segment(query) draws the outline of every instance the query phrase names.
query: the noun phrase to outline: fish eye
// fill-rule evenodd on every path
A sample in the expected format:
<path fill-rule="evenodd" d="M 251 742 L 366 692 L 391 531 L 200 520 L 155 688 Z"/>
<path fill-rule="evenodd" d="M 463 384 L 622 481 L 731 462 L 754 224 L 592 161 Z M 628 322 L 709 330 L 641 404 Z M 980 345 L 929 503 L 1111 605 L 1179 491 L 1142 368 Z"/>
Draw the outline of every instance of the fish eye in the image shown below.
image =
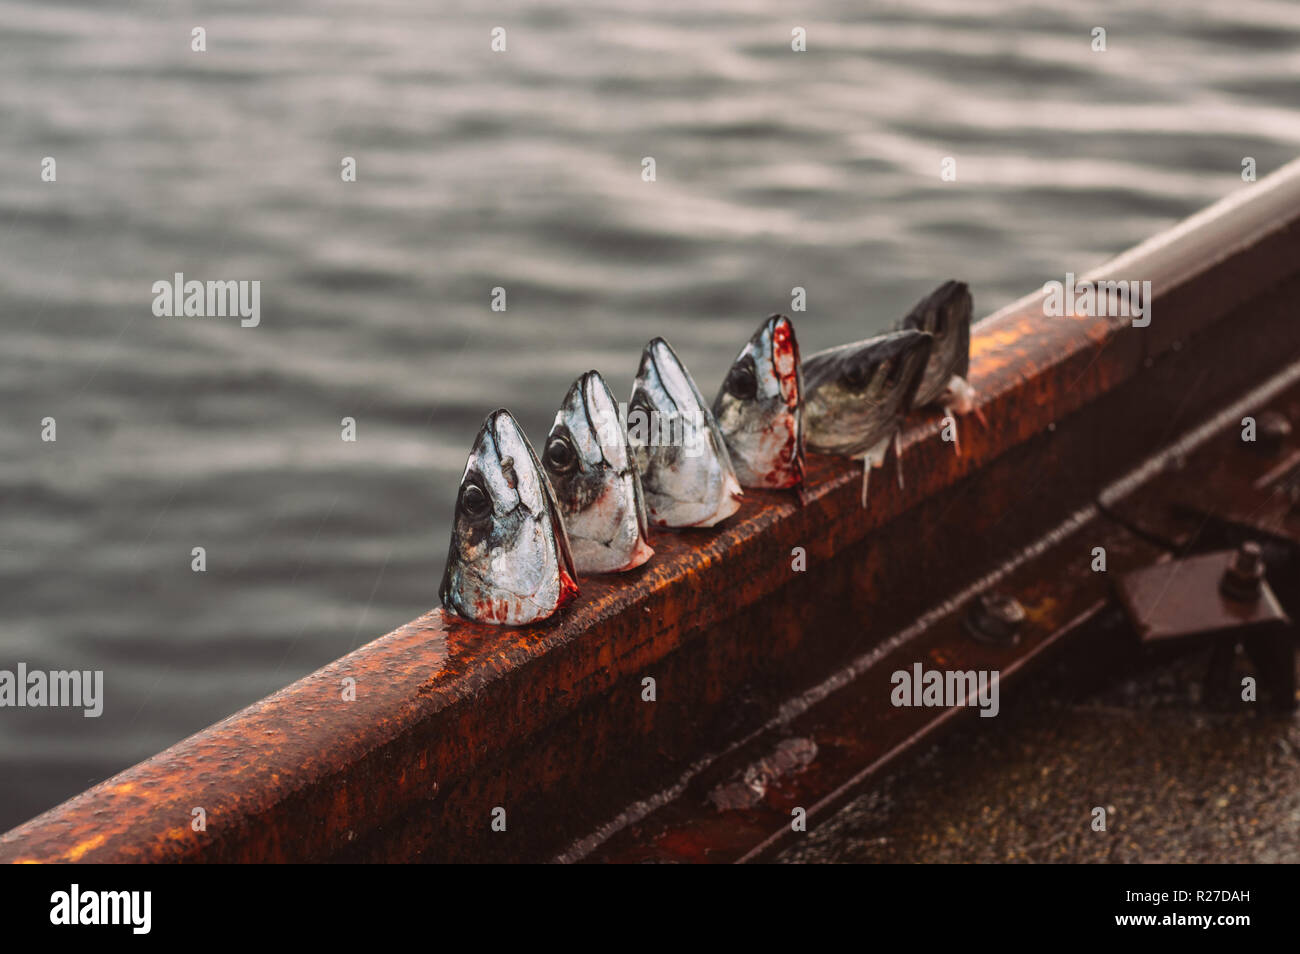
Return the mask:
<path fill-rule="evenodd" d="M 900 356 L 889 360 L 886 366 L 887 384 L 892 387 L 898 383 L 902 376 L 906 362 L 904 358 Z"/>
<path fill-rule="evenodd" d="M 734 365 L 728 375 L 725 383 L 725 387 L 728 393 L 740 400 L 751 400 L 756 396 L 758 384 L 754 368 L 749 361 Z"/>
<path fill-rule="evenodd" d="M 571 443 L 562 436 L 556 436 L 549 441 L 544 452 L 544 462 L 548 470 L 562 474 L 571 471 L 577 464 L 577 455 Z"/>
<path fill-rule="evenodd" d="M 476 483 L 467 483 L 461 491 L 460 510 L 469 518 L 476 521 L 485 518 L 491 511 L 491 501 L 486 491 Z"/>
<path fill-rule="evenodd" d="M 855 365 L 848 368 L 844 373 L 843 380 L 846 386 L 852 390 L 857 391 L 861 391 L 866 387 L 869 377 L 867 369 L 859 365 Z"/>

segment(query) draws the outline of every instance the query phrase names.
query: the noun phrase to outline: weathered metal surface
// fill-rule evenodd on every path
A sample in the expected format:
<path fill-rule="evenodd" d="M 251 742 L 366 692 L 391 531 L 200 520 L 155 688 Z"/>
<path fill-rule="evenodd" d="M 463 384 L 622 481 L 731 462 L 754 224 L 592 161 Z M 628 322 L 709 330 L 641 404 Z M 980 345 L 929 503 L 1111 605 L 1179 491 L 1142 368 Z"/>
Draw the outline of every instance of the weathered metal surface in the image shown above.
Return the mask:
<path fill-rule="evenodd" d="M 893 672 L 910 672 L 918 663 L 926 670 L 999 672 L 999 694 L 1033 670 L 1108 606 L 1108 577 L 1087 571 L 1090 548 L 1105 545 L 1115 571 L 1144 565 L 1160 557 L 1160 551 L 1089 512 L 1041 541 L 1022 563 L 996 568 L 988 582 L 1019 600 L 1026 612 L 1019 643 L 996 646 L 972 638 L 965 624 L 967 605 L 962 593 L 783 706 L 768 725 L 738 746 L 677 782 L 674 790 L 651 802 L 657 809 L 645 814 L 635 808 L 589 838 L 578 841 L 562 855 L 562 859 L 607 862 L 727 862 L 761 859 L 801 836 L 792 827 L 795 809 L 803 809 L 809 830 L 901 755 L 964 719 L 979 721 L 978 708 L 895 707 L 891 702 Z M 793 741 L 817 756 L 750 791 L 754 797 L 743 803 L 734 793 L 744 786 L 748 767 L 768 761 Z M 1090 643 L 1090 653 L 1105 651 Z"/>
<path fill-rule="evenodd" d="M 1231 665 L 1234 646 L 1243 641 L 1258 678 L 1260 709 L 1295 708 L 1295 673 L 1290 622 L 1267 582 L 1260 578 L 1258 598 L 1242 602 L 1220 594 L 1219 584 L 1238 554 L 1233 549 L 1172 560 L 1165 547 L 1129 529 L 1102 508 L 1088 506 L 977 585 L 978 597 L 962 592 L 808 692 L 787 702 L 764 729 L 684 776 L 670 792 L 637 806 L 570 848 L 562 859 L 607 862 L 724 862 L 762 859 L 804 837 L 792 827 L 792 811 L 803 809 L 809 830 L 906 753 L 932 741 L 962 718 L 979 721 L 970 706 L 929 709 L 896 707 L 891 699 L 891 675 L 920 664 L 927 670 L 958 671 L 999 670 L 1001 687 L 1015 686 L 1026 671 L 1076 647 L 1078 667 L 1096 669 L 1133 655 L 1140 639 L 1161 650 L 1185 640 L 1220 641 L 1205 681 L 1205 698 L 1217 706 L 1241 694 Z M 1184 480 L 1184 472 L 1144 463 L 1104 491 L 1143 496 L 1157 521 L 1177 507 L 1170 492 Z M 1187 453 L 1202 464 L 1225 455 L 1224 430 L 1197 433 L 1152 457 L 1157 464 Z M 795 743 L 817 757 L 747 786 L 753 767 L 770 763 L 759 755 Z M 999 622 L 1024 616 L 1014 628 L 1019 639 L 993 641 L 971 619 L 991 613 Z M 1257 462 L 1230 453 L 1224 470 L 1237 469 L 1236 480 L 1223 484 L 1226 497 Z M 1133 623 L 1129 625 L 1110 597 L 1112 584 Z M 1105 570 L 1093 569 L 1096 547 L 1106 554 Z M 1293 384 L 1283 400 L 1300 399 L 1300 384 Z M 1220 416 L 1231 431 L 1237 407 Z"/>
<path fill-rule="evenodd" d="M 1234 599 L 1220 590 L 1223 578 L 1234 562 L 1236 552 L 1228 550 L 1209 553 L 1135 570 L 1120 578 L 1117 585 L 1118 594 L 1140 639 L 1152 644 L 1232 633 L 1245 634 L 1257 628 L 1272 628 L 1290 623 L 1267 581 L 1260 579 L 1258 596 L 1252 600 Z"/>
<path fill-rule="evenodd" d="M 1238 644 L 1243 646 L 1254 667 L 1258 700 L 1268 709 L 1290 710 L 1297 707 L 1295 641 L 1291 621 L 1268 581 L 1262 547 L 1250 540 L 1236 550 L 1222 550 L 1171 560 L 1127 574 L 1117 582 L 1117 594 L 1139 639 L 1148 647 L 1182 646 L 1188 643 L 1212 643 L 1213 649 L 1202 695 L 1213 707 L 1226 708 L 1240 699 L 1244 687 L 1233 671 Z"/>
<path fill-rule="evenodd" d="M 1175 449 L 1156 464 L 1162 478 L 1125 494 L 1122 499 L 1102 501 L 1109 513 L 1139 533 L 1185 548 L 1198 538 L 1212 541 L 1206 545 L 1234 546 L 1249 538 L 1300 548 L 1300 515 L 1293 503 L 1295 485 L 1300 478 L 1300 443 L 1292 432 L 1280 430 L 1268 439 L 1266 422 L 1271 418 L 1289 419 L 1300 414 L 1300 395 L 1283 379 L 1283 388 L 1268 388 L 1218 414 L 1212 438 L 1188 453 Z M 1248 418 L 1260 424 L 1255 443 L 1243 439 Z"/>
<path fill-rule="evenodd" d="M 739 514 L 722 529 L 656 534 L 651 564 L 611 580 L 585 579 L 580 597 L 554 621 L 510 631 L 431 613 L 0 837 L 0 861 L 431 859 L 547 858 L 681 772 L 703 753 L 761 728 L 779 704 L 842 666 L 1028 545 L 1151 451 L 1287 361 L 1300 347 L 1292 303 L 1300 289 L 1300 166 L 1293 166 L 1181 227 L 1098 271 L 1156 283 L 1152 327 L 1132 330 L 1115 321 L 1046 319 L 1035 295 L 980 323 L 972 338 L 972 378 L 990 427 L 962 421 L 962 456 L 938 438 L 938 418 L 916 422 L 905 437 L 906 490 L 879 480 L 869 511 L 858 507 L 859 470 L 835 459 L 811 458 L 803 505 L 791 494 L 750 492 Z M 507 809 L 507 832 L 491 831 L 491 810 Z M 657 679 L 657 702 L 640 701 L 645 677 Z M 189 827 L 194 807 L 205 808 L 207 831 Z M 794 548 L 806 550 L 807 571 L 792 568 Z M 356 680 L 356 701 L 342 701 L 346 679 Z"/>
<path fill-rule="evenodd" d="M 1069 641 L 1082 650 L 1040 670 L 1007 695 L 997 720 L 966 719 L 938 743 L 896 763 L 841 809 L 813 826 L 774 858 L 782 862 L 922 864 L 1023 863 L 1050 864 L 1271 864 L 1300 862 L 1300 815 L 1296 811 L 1296 781 L 1300 776 L 1300 718 L 1267 716 L 1259 704 L 1239 700 L 1228 712 L 1211 712 L 1197 690 L 1205 670 L 1206 652 L 1185 650 L 1170 658 L 1146 659 L 1129 633 L 1108 636 L 1101 618 Z M 1011 899 L 1022 907 L 1027 898 L 1018 891 L 980 899 L 984 907 Z M 1106 807 L 1107 832 L 1092 829 L 1096 806 Z M 1022 875 L 1059 885 L 1058 869 Z M 966 868 L 955 880 L 984 879 L 985 872 Z"/>

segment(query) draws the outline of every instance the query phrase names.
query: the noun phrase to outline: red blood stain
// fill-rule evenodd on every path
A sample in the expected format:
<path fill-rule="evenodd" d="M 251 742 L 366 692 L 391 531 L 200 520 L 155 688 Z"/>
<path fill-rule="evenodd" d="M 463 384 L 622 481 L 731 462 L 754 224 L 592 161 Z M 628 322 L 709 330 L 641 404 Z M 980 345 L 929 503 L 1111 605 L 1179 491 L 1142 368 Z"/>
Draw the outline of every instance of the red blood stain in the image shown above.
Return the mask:
<path fill-rule="evenodd" d="M 577 583 L 562 566 L 559 571 L 560 575 L 560 592 L 556 608 L 560 608 L 566 605 L 570 602 L 578 595 L 579 588 Z"/>
<path fill-rule="evenodd" d="M 510 617 L 511 603 L 507 598 L 477 600 L 473 603 L 475 612 L 474 619 L 485 622 L 508 622 Z"/>
<path fill-rule="evenodd" d="M 797 430 L 794 415 L 787 415 L 780 418 L 780 425 L 785 428 L 786 432 L 773 469 L 764 475 L 764 485 L 772 488 L 783 489 L 798 486 L 804 480 L 804 459 L 799 447 Z"/>
<path fill-rule="evenodd" d="M 794 337 L 792 326 L 788 320 L 782 319 L 777 321 L 773 329 L 773 365 L 780 382 L 782 397 L 788 407 L 793 408 L 797 407 L 799 399 L 798 382 L 798 371 L 800 364 L 798 345 Z"/>

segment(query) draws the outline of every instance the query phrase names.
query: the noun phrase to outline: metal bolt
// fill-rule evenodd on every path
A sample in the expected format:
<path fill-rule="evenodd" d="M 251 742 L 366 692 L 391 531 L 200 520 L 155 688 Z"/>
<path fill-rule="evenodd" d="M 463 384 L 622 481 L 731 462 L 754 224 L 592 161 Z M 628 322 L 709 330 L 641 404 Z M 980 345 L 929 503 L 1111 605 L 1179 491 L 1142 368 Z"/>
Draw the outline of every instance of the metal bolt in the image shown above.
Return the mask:
<path fill-rule="evenodd" d="M 1220 587 L 1221 593 L 1230 599 L 1242 602 L 1252 602 L 1258 599 L 1266 568 L 1264 562 L 1260 545 L 1252 540 L 1242 544 L 1221 578 Z"/>
<path fill-rule="evenodd" d="M 1023 607 L 1015 598 L 998 593 L 983 593 L 974 600 L 963 623 L 970 635 L 978 642 L 1001 646 L 1015 646 L 1019 640 L 1019 634 L 1026 617 Z"/>

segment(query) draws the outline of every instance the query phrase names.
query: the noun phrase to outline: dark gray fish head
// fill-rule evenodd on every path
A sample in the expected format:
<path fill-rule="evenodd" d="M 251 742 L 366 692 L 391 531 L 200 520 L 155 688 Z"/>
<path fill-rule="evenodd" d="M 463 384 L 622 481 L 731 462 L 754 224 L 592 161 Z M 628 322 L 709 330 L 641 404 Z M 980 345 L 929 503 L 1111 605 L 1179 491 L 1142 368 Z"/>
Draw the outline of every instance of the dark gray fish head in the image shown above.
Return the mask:
<path fill-rule="evenodd" d="M 579 377 L 569 389 L 548 435 L 541 461 L 553 487 L 568 533 L 578 573 L 602 573 L 629 570 L 645 563 L 654 553 L 647 540 L 647 518 L 638 474 L 631 459 L 621 417 L 613 395 L 602 376 L 594 369 Z"/>
<path fill-rule="evenodd" d="M 457 494 L 450 548 L 439 595 L 445 608 L 463 617 L 487 623 L 522 625 L 545 619 L 571 600 L 578 592 L 577 575 L 565 530 L 553 492 L 529 442 L 509 412 L 501 408 L 488 416 L 474 443 Z"/>
<path fill-rule="evenodd" d="M 729 451 L 739 482 L 743 487 L 766 488 L 789 488 L 801 484 L 804 476 L 803 415 L 803 386 L 801 358 L 791 319 L 783 315 L 772 315 L 760 325 L 733 363 L 715 399 L 712 410 Z"/>
<path fill-rule="evenodd" d="M 712 414 L 688 372 L 665 340 L 656 337 L 646 345 L 634 384 L 627 417 L 627 439 L 641 480 L 650 520 L 654 525 L 670 527 L 711 527 L 738 510 L 742 493 L 725 442 Z"/>
<path fill-rule="evenodd" d="M 914 402 L 919 407 L 938 405 L 963 413 L 973 408 L 974 391 L 964 382 L 969 370 L 970 329 L 973 307 L 972 297 L 965 283 L 950 280 L 944 283 L 915 306 L 899 325 L 900 329 L 914 329 L 930 333 L 934 339 L 930 357 Z"/>
<path fill-rule="evenodd" d="M 805 423 L 808 447 L 815 452 L 857 457 L 886 443 L 900 428 L 903 416 L 911 409 L 931 351 L 932 337 L 925 331 L 905 329 L 815 353 L 804 362 L 805 400 Z"/>

